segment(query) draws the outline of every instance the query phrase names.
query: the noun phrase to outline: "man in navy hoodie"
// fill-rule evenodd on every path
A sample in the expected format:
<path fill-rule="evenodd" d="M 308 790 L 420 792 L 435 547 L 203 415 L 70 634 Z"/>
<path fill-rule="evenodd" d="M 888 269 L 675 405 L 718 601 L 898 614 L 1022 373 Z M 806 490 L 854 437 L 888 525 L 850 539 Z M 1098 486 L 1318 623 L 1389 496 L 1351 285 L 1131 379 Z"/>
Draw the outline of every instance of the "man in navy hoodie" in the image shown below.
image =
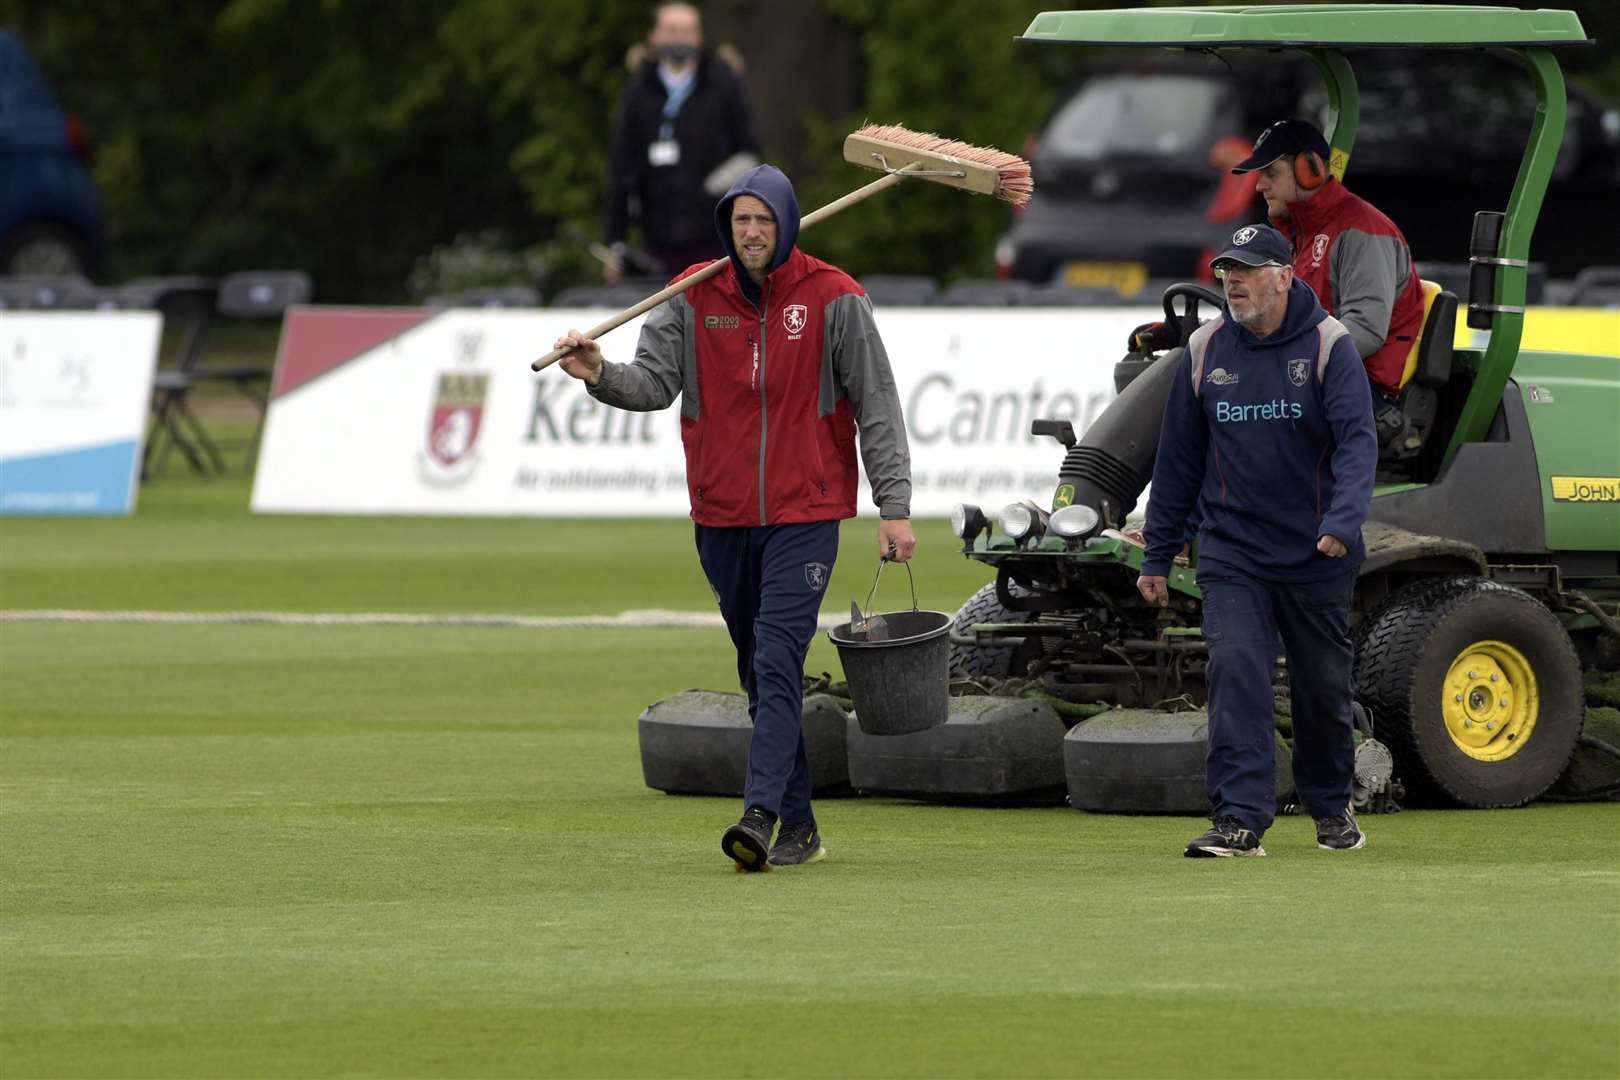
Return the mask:
<path fill-rule="evenodd" d="M 813 863 L 826 854 L 811 807 L 811 781 L 802 730 L 802 667 L 837 552 L 840 520 L 856 514 L 856 438 L 879 512 L 878 553 L 904 562 L 917 543 L 908 521 L 911 490 L 908 447 L 899 398 L 868 299 L 859 285 L 841 270 L 796 248 L 800 212 L 792 185 L 778 169 L 763 164 L 741 176 L 714 210 L 715 227 L 732 265 L 648 313 L 632 364 L 605 363 L 597 345 L 571 329 L 556 345 L 575 348 L 560 365 L 605 404 L 637 411 L 664 409 L 679 395 L 688 484 L 699 557 L 737 650 L 739 674 L 753 718 L 743 816 L 722 835 L 721 849 L 744 871 Z"/>
<path fill-rule="evenodd" d="M 1166 407 L 1147 514 L 1147 549 L 1137 587 L 1152 604 L 1168 605 L 1168 566 L 1183 544 L 1189 520 L 1199 521 L 1197 583 L 1203 595 L 1203 633 L 1209 648 L 1207 782 L 1213 826 L 1186 847 L 1187 857 L 1264 856 L 1259 840 L 1273 821 L 1275 763 L 1272 678 L 1279 634 L 1287 662 L 1292 707 L 1294 776 L 1301 802 L 1315 819 L 1319 847 L 1330 850 L 1357 849 L 1366 843 L 1350 808 L 1354 760 L 1348 608 L 1364 549 L 1360 528 L 1369 510 L 1377 453 L 1369 379 L 1346 327 L 1325 313 L 1309 286 L 1294 278 L 1292 248 L 1280 233 L 1268 226 L 1244 226 L 1210 265 L 1222 277 L 1226 301 L 1221 314 L 1191 335 Z"/>

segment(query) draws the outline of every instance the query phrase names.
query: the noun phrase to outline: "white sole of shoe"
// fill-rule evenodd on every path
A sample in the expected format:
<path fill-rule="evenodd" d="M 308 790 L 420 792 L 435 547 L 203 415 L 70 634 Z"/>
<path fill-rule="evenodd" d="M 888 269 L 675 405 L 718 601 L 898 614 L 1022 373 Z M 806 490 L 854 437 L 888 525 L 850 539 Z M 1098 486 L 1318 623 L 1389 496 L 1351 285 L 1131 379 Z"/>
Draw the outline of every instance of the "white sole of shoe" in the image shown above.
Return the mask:
<path fill-rule="evenodd" d="M 1199 848 L 1188 848 L 1185 852 L 1186 857 L 1194 858 L 1207 857 L 1223 858 L 1238 857 L 1265 857 L 1266 853 L 1263 847 L 1258 846 L 1250 850 L 1215 847 Z"/>
<path fill-rule="evenodd" d="M 1366 838 L 1364 833 L 1358 839 L 1356 843 L 1347 848 L 1338 848 L 1319 843 L 1317 845 L 1319 849 L 1327 851 L 1345 851 L 1363 849 L 1366 845 Z"/>

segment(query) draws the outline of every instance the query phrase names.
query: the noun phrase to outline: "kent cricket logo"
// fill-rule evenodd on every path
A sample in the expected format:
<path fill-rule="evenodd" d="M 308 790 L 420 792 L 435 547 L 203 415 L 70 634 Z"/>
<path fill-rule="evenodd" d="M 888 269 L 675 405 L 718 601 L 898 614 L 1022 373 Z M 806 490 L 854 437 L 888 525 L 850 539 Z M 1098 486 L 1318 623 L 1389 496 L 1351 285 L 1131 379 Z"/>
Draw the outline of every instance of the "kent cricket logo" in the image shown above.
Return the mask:
<path fill-rule="evenodd" d="M 813 591 L 820 592 L 825 588 L 828 578 L 828 569 L 825 565 L 818 562 L 807 562 L 805 566 L 805 577 L 808 585 Z"/>
<path fill-rule="evenodd" d="M 424 483 L 437 487 L 454 487 L 466 482 L 476 469 L 480 459 L 474 451 L 480 434 L 490 378 L 488 372 L 442 371 L 438 377 L 429 417 L 425 451 L 418 455 L 419 475 Z M 482 340 L 482 334 L 469 333 L 459 336 L 457 344 L 457 363 L 475 363 Z"/>
<path fill-rule="evenodd" d="M 1247 226 L 1236 231 L 1232 236 L 1232 244 L 1241 246 L 1248 243 L 1256 236 L 1258 231 L 1255 227 Z"/>
<path fill-rule="evenodd" d="M 1287 371 L 1290 382 L 1296 387 L 1303 387 L 1309 376 L 1309 361 L 1304 359 L 1289 360 Z"/>
<path fill-rule="evenodd" d="M 1553 499 L 1556 501 L 1620 503 L 1620 477 L 1582 477 L 1554 476 L 1550 478 Z"/>
<path fill-rule="evenodd" d="M 783 310 L 783 324 L 789 335 L 789 340 L 798 340 L 806 326 L 808 314 L 807 306 L 802 304 L 787 305 Z"/>

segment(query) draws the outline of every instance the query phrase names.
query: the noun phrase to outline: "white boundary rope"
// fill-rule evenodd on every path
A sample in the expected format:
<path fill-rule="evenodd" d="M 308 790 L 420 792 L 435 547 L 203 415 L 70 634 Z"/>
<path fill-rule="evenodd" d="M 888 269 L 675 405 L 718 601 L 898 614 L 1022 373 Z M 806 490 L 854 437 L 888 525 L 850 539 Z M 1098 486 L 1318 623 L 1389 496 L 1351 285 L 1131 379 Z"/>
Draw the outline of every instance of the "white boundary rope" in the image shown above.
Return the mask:
<path fill-rule="evenodd" d="M 249 611 L 227 612 L 157 611 L 110 611 L 45 609 L 0 611 L 0 623 L 73 623 L 209 625 L 350 626 L 466 627 L 545 629 L 667 629 L 724 628 L 720 613 L 648 609 L 627 610 L 613 615 L 537 616 L 500 613 L 455 614 L 365 612 L 354 613 Z M 830 629 L 843 621 L 836 616 L 822 615 L 818 620 L 819 629 Z"/>

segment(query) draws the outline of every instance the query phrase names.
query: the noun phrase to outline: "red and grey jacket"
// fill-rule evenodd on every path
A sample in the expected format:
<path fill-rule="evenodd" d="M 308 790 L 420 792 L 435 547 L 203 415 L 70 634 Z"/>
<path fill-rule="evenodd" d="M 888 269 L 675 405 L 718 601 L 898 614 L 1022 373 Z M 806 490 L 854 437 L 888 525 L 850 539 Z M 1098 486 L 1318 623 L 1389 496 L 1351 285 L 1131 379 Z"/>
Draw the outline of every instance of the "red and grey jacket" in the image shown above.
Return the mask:
<path fill-rule="evenodd" d="M 1420 282 L 1404 235 L 1387 216 L 1331 178 L 1311 198 L 1289 204 L 1289 217 L 1271 222 L 1289 237 L 1294 247 L 1294 275 L 1312 287 L 1326 310 L 1346 326 L 1373 384 L 1389 395 L 1398 393 L 1407 356 L 1422 327 L 1423 301 Z"/>
<path fill-rule="evenodd" d="M 755 287 L 736 264 L 653 310 L 644 324 L 632 364 L 604 363 L 602 377 L 589 393 L 608 405 L 638 411 L 665 409 L 679 393 L 692 518 L 706 526 L 757 526 L 834 520 L 855 516 L 858 485 L 856 435 L 875 501 L 883 518 L 909 518 L 911 489 L 908 448 L 898 394 L 865 291 L 844 272 L 795 248 L 798 205 L 759 174 L 767 165 L 741 177 L 715 214 L 728 221 L 731 198 L 752 193 L 770 204 L 778 220 L 778 258 L 761 286 Z M 730 224 L 721 234 L 730 249 Z"/>

